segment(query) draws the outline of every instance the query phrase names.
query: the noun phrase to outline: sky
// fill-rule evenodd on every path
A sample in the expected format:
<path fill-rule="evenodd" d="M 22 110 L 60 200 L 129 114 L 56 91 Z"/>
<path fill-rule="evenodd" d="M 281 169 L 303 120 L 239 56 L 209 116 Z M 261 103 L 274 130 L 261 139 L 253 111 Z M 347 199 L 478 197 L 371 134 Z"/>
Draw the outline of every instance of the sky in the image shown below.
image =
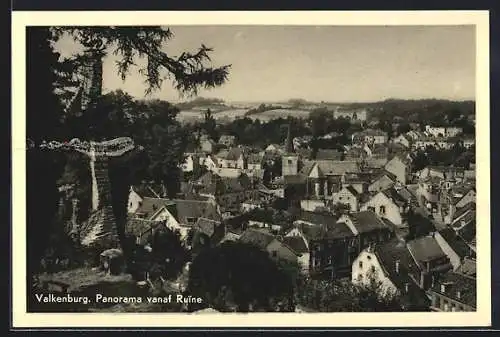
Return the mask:
<path fill-rule="evenodd" d="M 281 101 L 293 98 L 302 98 L 309 101 L 346 102 L 368 102 L 394 98 L 407 99 L 434 98 L 462 100 L 475 98 L 475 26 L 252 26 L 169 26 L 174 35 L 163 49 L 171 55 L 177 56 L 183 51 L 194 51 L 203 44 L 214 49 L 210 55 L 214 66 L 231 65 L 228 82 L 219 88 L 199 91 L 199 96 L 218 98 L 228 101 L 238 102 Z M 124 83 L 117 74 L 113 56 L 107 56 L 104 61 L 103 85 L 105 92 L 120 89 L 137 98 L 145 98 L 144 80 L 134 69 Z M 169 82 L 165 81 L 161 89 L 148 97 L 174 101 L 183 100 Z M 63 55 L 69 55 L 81 49 L 72 39 L 64 38 L 57 43 L 56 48 Z M 137 64 L 143 64 L 144 60 L 137 60 Z"/>

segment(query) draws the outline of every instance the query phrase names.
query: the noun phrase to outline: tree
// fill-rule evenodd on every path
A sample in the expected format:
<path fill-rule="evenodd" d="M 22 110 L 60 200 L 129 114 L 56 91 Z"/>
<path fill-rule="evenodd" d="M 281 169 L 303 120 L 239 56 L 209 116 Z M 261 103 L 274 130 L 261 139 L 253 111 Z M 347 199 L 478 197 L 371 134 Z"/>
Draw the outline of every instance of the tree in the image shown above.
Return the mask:
<path fill-rule="evenodd" d="M 27 30 L 28 69 L 27 74 L 27 137 L 35 147 L 43 140 L 66 140 L 75 136 L 64 131 L 76 131 L 64 124 L 63 102 L 67 95 L 66 86 L 76 86 L 72 74 L 81 62 L 85 60 L 85 54 L 74 55 L 61 61 L 59 54 L 54 51 L 53 45 L 63 34 L 70 34 L 76 42 L 82 44 L 85 50 L 104 55 L 110 51 L 120 56 L 117 71 L 124 80 L 129 73 L 136 57 L 147 57 L 147 65 L 138 72 L 144 77 L 147 85 L 146 94 L 160 88 L 165 78 L 170 76 L 176 89 L 182 94 L 196 94 L 200 87 L 211 88 L 222 85 L 227 79 L 230 65 L 214 68 L 209 63 L 211 49 L 203 45 L 195 53 L 183 52 L 179 57 L 173 57 L 163 50 L 163 45 L 174 36 L 170 30 L 152 26 L 142 27 L 32 27 Z M 28 277 L 37 273 L 40 258 L 47 247 L 49 235 L 58 204 L 57 180 L 64 170 L 64 160 L 57 155 L 50 155 L 35 148 L 30 148 L 27 152 L 27 193 L 28 271 Z M 113 199 L 121 203 L 120 212 L 126 212 L 126 196 L 129 190 L 127 185 L 127 190 L 117 189 L 122 195 L 113 194 Z M 156 143 L 171 150 L 168 134 L 163 131 L 163 136 Z M 161 170 L 158 179 L 163 180 L 172 175 L 169 170 Z M 164 163 L 166 158 L 155 152 L 154 159 Z M 116 217 L 120 219 L 125 217 L 126 213 Z M 171 131 L 163 124 L 163 130 Z M 170 162 L 170 167 L 176 166 Z M 174 153 L 178 149 L 174 146 Z"/>
<path fill-rule="evenodd" d="M 223 242 L 220 246 L 204 250 L 198 255 L 191 264 L 187 293 L 194 296 L 199 296 L 203 298 L 206 305 L 211 306 L 220 311 L 236 311 L 240 312 L 259 311 L 292 310 L 292 303 L 294 284 L 293 276 L 283 269 L 269 257 L 267 253 L 253 246 L 237 242 Z"/>
<path fill-rule="evenodd" d="M 203 128 L 207 133 L 211 139 L 218 139 L 218 134 L 216 128 L 216 121 L 210 109 L 207 109 L 207 110 L 204 115 L 204 119 Z"/>
<path fill-rule="evenodd" d="M 322 281 L 308 280 L 301 287 L 298 299 L 298 303 L 306 307 L 322 312 L 395 312 L 404 311 L 398 295 L 381 291 L 381 285 L 376 282 L 371 282 L 366 285 L 354 285 L 349 280 L 332 282 Z"/>
<path fill-rule="evenodd" d="M 171 77 L 175 88 L 182 94 L 197 94 L 199 87 L 212 88 L 219 86 L 225 83 L 228 77 L 230 65 L 214 68 L 206 64 L 210 60 L 209 53 L 213 50 L 203 44 L 196 52 L 182 52 L 180 56 L 174 57 L 162 50 L 164 44 L 174 37 L 170 29 L 156 26 L 139 27 L 135 26 L 87 27 L 75 26 L 53 28 L 56 37 L 59 38 L 65 34 L 69 34 L 87 50 L 98 52 L 106 55 L 111 48 L 113 54 L 121 56 L 117 63 L 117 72 L 124 80 L 127 76 L 137 57 L 147 58 L 147 65 L 139 69 L 139 73 L 144 76 L 147 85 L 146 93 L 160 89 L 164 79 Z M 78 54 L 73 60 L 81 60 L 83 56 Z M 162 75 L 161 70 L 167 70 L 166 74 Z"/>

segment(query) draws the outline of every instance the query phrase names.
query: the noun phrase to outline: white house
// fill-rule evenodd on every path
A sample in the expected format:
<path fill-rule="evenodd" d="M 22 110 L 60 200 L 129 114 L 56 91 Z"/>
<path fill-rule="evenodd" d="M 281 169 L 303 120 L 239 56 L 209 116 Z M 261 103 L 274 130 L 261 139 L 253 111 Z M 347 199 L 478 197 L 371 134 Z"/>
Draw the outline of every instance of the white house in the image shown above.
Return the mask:
<path fill-rule="evenodd" d="M 350 211 L 357 212 L 359 208 L 359 199 L 360 195 L 356 189 L 350 185 L 343 187 L 340 191 L 332 195 L 332 204 L 339 204 L 348 205 Z"/>
<path fill-rule="evenodd" d="M 405 226 L 403 219 L 403 214 L 405 213 L 407 206 L 407 201 L 401 196 L 392 188 L 379 192 L 372 197 L 361 207 L 361 211 L 365 211 L 370 210 L 374 212 L 381 217 L 387 219 L 395 225 L 401 227 Z"/>

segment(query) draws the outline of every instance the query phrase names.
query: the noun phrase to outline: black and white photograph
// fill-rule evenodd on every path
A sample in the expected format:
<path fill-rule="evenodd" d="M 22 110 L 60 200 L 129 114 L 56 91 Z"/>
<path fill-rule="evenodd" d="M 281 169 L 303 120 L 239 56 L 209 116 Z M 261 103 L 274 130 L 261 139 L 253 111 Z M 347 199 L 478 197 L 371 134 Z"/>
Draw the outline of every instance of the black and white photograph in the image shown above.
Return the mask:
<path fill-rule="evenodd" d="M 23 146 L 24 164 L 24 224 L 14 222 L 13 232 L 23 227 L 24 280 L 25 313 L 106 313 L 205 314 L 205 320 L 228 313 L 294 313 L 297 321 L 314 313 L 423 313 L 429 318 L 447 312 L 477 314 L 481 287 L 477 280 L 489 276 L 489 242 L 489 213 L 489 195 L 477 181 L 490 171 L 482 150 L 488 151 L 488 108 L 478 108 L 479 82 L 485 78 L 479 74 L 477 27 L 474 23 L 454 24 L 316 24 L 312 18 L 308 24 L 237 24 L 171 24 L 168 19 L 158 25 L 140 24 L 38 24 L 25 26 L 25 97 L 25 128 L 13 154 Z M 482 135 L 481 149 L 476 150 L 476 140 Z"/>

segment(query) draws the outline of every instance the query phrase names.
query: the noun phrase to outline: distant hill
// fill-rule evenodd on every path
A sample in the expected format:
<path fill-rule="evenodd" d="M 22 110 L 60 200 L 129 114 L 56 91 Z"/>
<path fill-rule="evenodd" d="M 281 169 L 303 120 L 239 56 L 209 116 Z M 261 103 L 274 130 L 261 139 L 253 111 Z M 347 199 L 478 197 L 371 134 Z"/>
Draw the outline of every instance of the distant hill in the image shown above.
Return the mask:
<path fill-rule="evenodd" d="M 192 100 L 187 102 L 183 102 L 176 104 L 176 107 L 180 110 L 189 110 L 197 108 L 203 108 L 208 107 L 222 108 L 226 107 L 224 100 L 216 98 L 210 98 L 196 97 L 196 98 Z"/>

